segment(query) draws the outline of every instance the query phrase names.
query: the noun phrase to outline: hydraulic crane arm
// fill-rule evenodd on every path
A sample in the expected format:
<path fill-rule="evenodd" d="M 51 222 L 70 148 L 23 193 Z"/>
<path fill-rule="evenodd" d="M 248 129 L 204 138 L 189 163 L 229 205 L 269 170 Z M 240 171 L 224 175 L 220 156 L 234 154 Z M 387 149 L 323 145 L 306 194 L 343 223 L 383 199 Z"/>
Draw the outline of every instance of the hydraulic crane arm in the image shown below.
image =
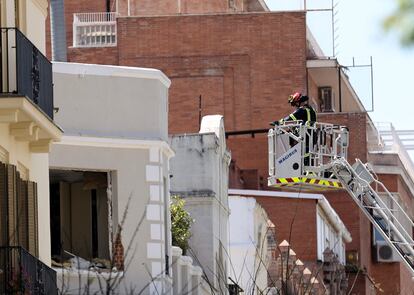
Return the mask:
<path fill-rule="evenodd" d="M 344 158 L 340 158 L 332 162 L 332 171 L 352 198 L 389 245 L 400 257 L 414 276 L 414 241 L 412 237 L 412 229 L 414 225 L 412 220 L 403 209 L 398 202 L 382 183 L 375 179 L 373 174 L 366 165 L 359 160 L 352 166 Z M 381 196 L 370 184 L 375 184 L 380 187 L 382 191 Z"/>
<path fill-rule="evenodd" d="M 348 129 L 344 126 L 316 122 L 311 125 L 304 125 L 300 122 L 288 122 L 269 130 L 269 172 L 268 185 L 274 187 L 282 187 L 290 189 L 321 190 L 329 190 L 345 189 L 380 234 L 411 272 L 414 278 L 414 245 L 413 234 L 414 224 L 410 216 L 406 213 L 392 193 L 378 180 L 374 172 L 369 169 L 368 165 L 362 163 L 358 158 L 353 166 L 347 160 L 347 151 L 349 143 Z"/>

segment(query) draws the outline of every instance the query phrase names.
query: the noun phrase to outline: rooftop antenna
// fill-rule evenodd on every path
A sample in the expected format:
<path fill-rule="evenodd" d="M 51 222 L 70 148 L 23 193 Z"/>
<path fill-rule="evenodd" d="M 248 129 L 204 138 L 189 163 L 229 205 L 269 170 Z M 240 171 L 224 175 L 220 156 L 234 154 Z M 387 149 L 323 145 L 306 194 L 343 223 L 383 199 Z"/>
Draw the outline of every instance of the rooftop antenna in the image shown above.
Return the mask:
<path fill-rule="evenodd" d="M 333 57 L 336 57 L 339 53 L 338 49 L 339 47 L 339 20 L 338 15 L 339 11 L 338 7 L 339 3 L 339 0 L 332 0 L 331 4 L 332 12 L 332 47 Z"/>
<path fill-rule="evenodd" d="M 339 11 L 338 8 L 339 0 L 331 0 L 330 3 L 330 7 L 326 8 L 320 7 L 322 8 L 310 8 L 307 4 L 307 0 L 303 0 L 303 8 L 306 13 L 311 12 L 330 12 L 331 16 L 331 28 L 332 28 L 331 32 L 332 46 L 332 56 L 330 57 L 336 57 L 338 53 L 338 49 L 339 45 L 338 41 L 339 37 L 339 25 L 338 27 L 339 20 L 338 15 Z"/>

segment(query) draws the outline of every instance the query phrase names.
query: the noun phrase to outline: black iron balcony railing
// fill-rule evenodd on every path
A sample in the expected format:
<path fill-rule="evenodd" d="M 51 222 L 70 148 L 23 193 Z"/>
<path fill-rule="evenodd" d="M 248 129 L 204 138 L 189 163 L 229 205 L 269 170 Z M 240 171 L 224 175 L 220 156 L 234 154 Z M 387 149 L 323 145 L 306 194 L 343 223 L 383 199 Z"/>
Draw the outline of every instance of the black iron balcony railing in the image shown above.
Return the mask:
<path fill-rule="evenodd" d="M 6 94 L 21 95 L 25 96 L 35 104 L 48 116 L 53 120 L 53 93 L 52 70 L 52 64 L 26 36 L 16 28 L 0 28 L 0 94 Z"/>
<path fill-rule="evenodd" d="M 56 272 L 21 247 L 0 247 L 0 294 L 26 294 L 53 295 L 58 294 L 56 279 Z"/>

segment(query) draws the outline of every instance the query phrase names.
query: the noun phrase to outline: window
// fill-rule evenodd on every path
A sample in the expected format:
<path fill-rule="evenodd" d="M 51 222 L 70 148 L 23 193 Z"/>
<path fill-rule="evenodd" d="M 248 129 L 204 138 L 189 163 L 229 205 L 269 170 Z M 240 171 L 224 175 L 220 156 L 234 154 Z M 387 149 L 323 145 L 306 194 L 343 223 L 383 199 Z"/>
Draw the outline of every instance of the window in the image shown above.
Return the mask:
<path fill-rule="evenodd" d="M 319 87 L 318 90 L 321 109 L 322 112 L 332 112 L 334 111 L 333 104 L 332 87 Z"/>
<path fill-rule="evenodd" d="M 318 207 L 317 214 L 317 254 L 318 260 L 323 261 L 323 253 L 327 247 L 328 248 L 331 249 L 338 257 L 342 263 L 344 263 L 345 255 L 345 245 L 343 242 L 342 237 L 339 232 L 335 230 L 321 210 L 320 211 Z"/>
<path fill-rule="evenodd" d="M 109 239 L 109 214 L 107 190 L 108 184 L 107 172 L 72 171 L 74 170 L 50 170 L 50 201 L 52 254 L 52 258 L 57 262 L 63 263 L 71 258 L 75 255 L 89 261 L 101 262 L 103 269 L 110 264 Z"/>
<path fill-rule="evenodd" d="M 73 46 L 76 47 L 83 47 L 116 46 L 117 33 L 116 20 L 116 13 L 112 12 L 107 13 L 75 13 L 73 21 L 73 29 L 74 33 Z"/>

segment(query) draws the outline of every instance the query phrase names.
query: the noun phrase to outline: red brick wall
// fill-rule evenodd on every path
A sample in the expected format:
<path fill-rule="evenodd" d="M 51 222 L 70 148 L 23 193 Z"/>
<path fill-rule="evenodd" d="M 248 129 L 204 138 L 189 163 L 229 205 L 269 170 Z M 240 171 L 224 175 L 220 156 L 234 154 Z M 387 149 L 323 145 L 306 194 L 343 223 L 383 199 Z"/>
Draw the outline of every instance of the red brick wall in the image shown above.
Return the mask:
<path fill-rule="evenodd" d="M 269 197 L 256 197 L 256 199 L 266 211 L 270 220 L 275 224 L 276 234 L 278 243 L 284 240 L 287 240 L 296 253 L 298 258 L 304 261 L 315 262 L 317 258 L 317 243 L 316 220 L 316 200 L 310 199 L 275 198 Z"/>
<path fill-rule="evenodd" d="M 384 292 L 383 294 L 391 295 L 410 294 L 410 293 L 399 293 L 400 287 L 400 267 L 399 263 L 375 263 L 372 267 L 372 276 L 375 282 L 379 284 L 379 286 Z"/>
<path fill-rule="evenodd" d="M 219 13 L 234 11 L 229 7 L 229 0 L 207 0 L 209 1 L 201 0 L 129 0 L 129 8 L 130 16 L 157 15 L 169 15 L 181 13 L 182 14 Z M 128 16 L 128 0 L 119 0 L 119 14 L 123 16 Z M 239 10 L 243 9 L 242 0 L 235 0 L 235 7 Z"/>
<path fill-rule="evenodd" d="M 412 273 L 408 270 L 406 266 L 401 263 L 399 263 L 399 267 L 400 269 L 399 274 L 400 272 L 400 279 L 399 277 L 400 283 L 400 289 L 399 287 L 400 293 L 398 294 L 412 294 L 414 289 L 414 283 L 412 277 Z"/>
<path fill-rule="evenodd" d="M 245 136 L 229 137 L 227 141 L 227 146 L 231 151 L 233 159 L 236 159 L 238 166 L 242 169 L 254 169 L 258 170 L 259 182 L 261 178 L 265 185 L 260 185 L 260 181 L 257 188 L 264 189 L 268 189 L 267 184 L 268 167 L 267 148 L 267 136 L 258 134 L 253 139 L 249 136 Z"/>
<path fill-rule="evenodd" d="M 266 128 L 269 122 L 286 114 L 291 109 L 284 101 L 293 88 L 305 89 L 306 77 L 305 70 L 305 50 L 300 42 L 290 42 L 292 35 L 299 39 L 305 39 L 305 16 L 302 12 L 282 13 L 234 14 L 225 15 L 148 17 L 134 18 L 118 18 L 119 64 L 123 65 L 159 68 L 165 72 L 172 80 L 170 100 L 170 133 L 177 133 L 198 131 L 198 96 L 203 95 L 203 115 L 220 113 L 225 115 L 226 130 L 241 130 L 255 128 Z M 70 50 L 70 60 L 80 60 L 86 50 Z M 94 62 L 99 63 L 103 61 L 102 56 L 96 56 Z M 180 107 L 174 106 L 181 101 L 187 102 Z"/>
<path fill-rule="evenodd" d="M 118 48 L 90 49 L 69 49 L 69 59 L 73 61 L 159 68 L 171 78 L 169 126 L 171 133 L 198 132 L 198 97 L 202 94 L 202 115 L 219 113 L 225 115 L 225 127 L 227 131 L 266 128 L 269 122 L 282 117 L 291 111 L 285 99 L 293 90 L 306 91 L 305 15 L 299 12 L 273 13 L 176 16 L 118 18 Z M 371 270 L 371 226 L 345 191 L 327 194 L 329 200 L 350 231 L 354 241 L 346 248 L 359 251 L 361 266 Z M 232 156 L 241 170 L 258 170 L 258 178 L 252 173 L 248 174 L 249 179 L 258 179 L 259 187 L 266 188 L 263 184 L 267 177 L 267 136 L 258 134 L 254 139 L 249 136 L 230 137 L 227 143 L 232 152 Z M 319 114 L 320 121 L 329 122 L 348 126 L 350 130 L 349 160 L 359 158 L 365 162 L 367 158 L 366 135 L 366 113 L 345 113 L 343 114 Z M 275 217 L 278 205 L 272 198 L 263 204 Z M 368 286 L 367 280 L 361 279 L 355 290 L 363 294 Z M 290 42 L 293 38 L 304 42 Z M 301 246 L 294 245 L 295 249 Z"/>
<path fill-rule="evenodd" d="M 411 274 L 403 263 L 378 263 L 372 262 L 372 268 L 373 272 L 372 275 L 376 283 L 380 283 L 380 288 L 384 290 L 384 294 L 410 294 L 414 288 L 414 284 L 411 278 Z M 407 211 L 412 213 L 413 203 L 413 197 L 401 176 L 394 174 L 378 174 L 380 180 L 387 188 L 391 192 L 398 192 L 405 208 L 409 208 Z"/>
<path fill-rule="evenodd" d="M 403 208 L 409 215 L 413 220 L 414 199 L 414 197 L 409 190 L 405 182 L 402 177 L 398 176 L 398 192 L 401 199 L 404 205 Z"/>
<path fill-rule="evenodd" d="M 367 162 L 367 134 L 366 130 L 367 114 L 365 113 L 322 113 L 318 115 L 318 121 L 322 122 L 331 123 L 339 125 L 344 125 L 349 128 L 350 142 L 348 152 L 348 160 L 352 165 L 357 157 L 363 162 Z"/>
<path fill-rule="evenodd" d="M 169 121 L 170 133 L 198 132 L 198 97 L 202 95 L 202 115 L 215 114 L 224 114 L 226 130 L 242 130 L 258 128 L 267 128 L 269 122 L 281 117 L 292 110 L 285 102 L 292 89 L 306 89 L 306 74 L 303 70 L 306 60 L 304 48 L 298 42 L 289 42 L 292 35 L 305 39 L 304 13 L 266 13 L 246 15 L 211 15 L 207 16 L 119 18 L 118 34 L 119 54 L 118 62 L 122 65 L 150 67 L 162 69 L 172 80 L 169 99 L 170 108 Z M 228 144 L 241 169 L 258 169 L 260 177 L 265 181 L 267 177 L 267 136 L 258 136 L 256 141 L 249 138 L 230 138 Z M 92 63 L 103 63 L 100 54 L 94 59 L 89 50 L 70 49 L 70 60 L 84 61 Z"/>
<path fill-rule="evenodd" d="M 93 64 L 118 65 L 118 47 L 103 47 L 101 48 L 71 48 L 68 52 L 68 61 L 73 62 Z"/>
<path fill-rule="evenodd" d="M 164 0 L 160 1 L 152 0 L 130 0 L 129 5 L 130 12 L 130 16 L 143 15 L 158 15 L 175 14 L 179 12 L 179 4 L 178 6 L 179 1 L 175 0 Z M 124 16 L 128 16 L 128 0 L 119 0 L 119 11 L 120 15 Z"/>
<path fill-rule="evenodd" d="M 226 12 L 230 11 L 229 2 L 229 0 L 211 0 L 207 1 L 201 0 L 182 0 L 181 3 L 182 8 L 181 12 L 184 13 L 213 13 Z M 237 8 L 237 1 L 233 1 L 235 2 L 235 6 L 233 7 Z"/>
<path fill-rule="evenodd" d="M 67 33 L 66 36 L 67 42 L 67 46 L 70 47 L 73 45 L 73 13 L 85 13 L 102 12 L 106 12 L 106 0 L 65 0 L 65 20 Z M 116 5 L 114 4 L 115 0 L 111 0 L 111 11 L 115 11 Z"/>

